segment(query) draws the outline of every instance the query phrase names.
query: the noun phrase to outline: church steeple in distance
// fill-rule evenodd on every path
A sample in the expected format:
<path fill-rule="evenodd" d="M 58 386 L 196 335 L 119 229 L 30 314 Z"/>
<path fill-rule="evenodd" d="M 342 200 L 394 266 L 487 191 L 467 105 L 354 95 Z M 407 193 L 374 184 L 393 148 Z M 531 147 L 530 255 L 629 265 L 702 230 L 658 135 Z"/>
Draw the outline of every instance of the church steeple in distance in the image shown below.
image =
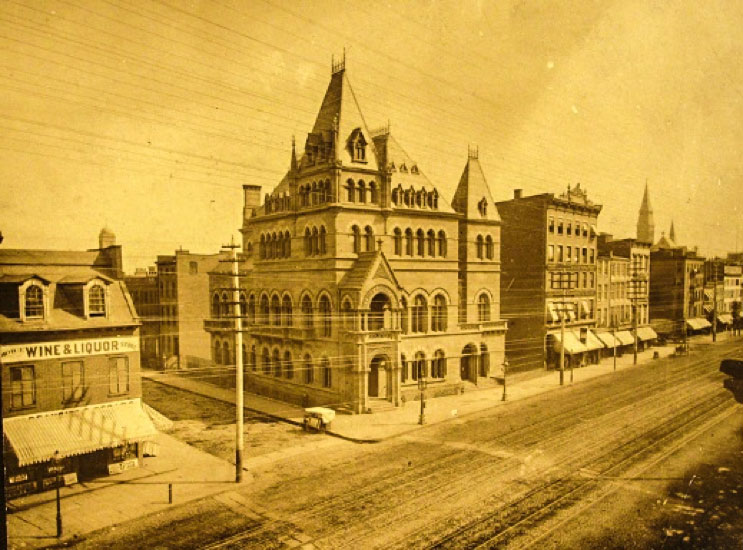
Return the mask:
<path fill-rule="evenodd" d="M 639 213 L 637 225 L 637 240 L 643 242 L 654 243 L 654 227 L 653 212 L 649 197 L 648 183 L 646 182 L 643 199 Z"/>
<path fill-rule="evenodd" d="M 675 243 L 676 242 L 676 238 L 674 225 L 673 220 L 671 222 L 669 234 L 669 238 Z"/>

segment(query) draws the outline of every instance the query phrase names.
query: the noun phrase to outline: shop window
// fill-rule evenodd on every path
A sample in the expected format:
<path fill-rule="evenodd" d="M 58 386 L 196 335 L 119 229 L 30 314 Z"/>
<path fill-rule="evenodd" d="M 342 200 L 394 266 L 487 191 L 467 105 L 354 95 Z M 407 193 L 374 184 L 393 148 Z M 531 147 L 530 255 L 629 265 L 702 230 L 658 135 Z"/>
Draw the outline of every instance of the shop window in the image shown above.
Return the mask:
<path fill-rule="evenodd" d="M 110 357 L 108 361 L 109 365 L 109 395 L 119 395 L 127 393 L 129 390 L 129 366 L 127 357 Z"/>
<path fill-rule="evenodd" d="M 35 373 L 34 366 L 29 366 L 10 367 L 11 389 L 11 408 L 15 409 L 19 409 L 31 407 L 35 406 Z"/>
<path fill-rule="evenodd" d="M 63 402 L 78 401 L 82 399 L 84 391 L 83 370 L 83 361 L 75 361 L 62 363 L 63 397 Z"/>

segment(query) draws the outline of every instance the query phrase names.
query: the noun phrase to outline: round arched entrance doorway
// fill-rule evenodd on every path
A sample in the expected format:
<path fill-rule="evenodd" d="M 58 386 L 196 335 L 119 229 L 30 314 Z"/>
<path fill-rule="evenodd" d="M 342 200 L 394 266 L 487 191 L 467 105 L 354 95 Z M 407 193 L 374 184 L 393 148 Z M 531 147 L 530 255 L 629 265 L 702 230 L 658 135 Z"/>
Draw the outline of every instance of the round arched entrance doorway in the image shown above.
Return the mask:
<path fill-rule="evenodd" d="M 460 359 L 460 376 L 462 381 L 468 380 L 476 383 L 477 378 L 478 352 L 477 347 L 473 344 L 469 344 L 463 348 Z"/>
<path fill-rule="evenodd" d="M 369 397 L 388 398 L 388 363 L 387 356 L 383 355 L 377 355 L 371 360 L 368 376 L 368 393 Z"/>

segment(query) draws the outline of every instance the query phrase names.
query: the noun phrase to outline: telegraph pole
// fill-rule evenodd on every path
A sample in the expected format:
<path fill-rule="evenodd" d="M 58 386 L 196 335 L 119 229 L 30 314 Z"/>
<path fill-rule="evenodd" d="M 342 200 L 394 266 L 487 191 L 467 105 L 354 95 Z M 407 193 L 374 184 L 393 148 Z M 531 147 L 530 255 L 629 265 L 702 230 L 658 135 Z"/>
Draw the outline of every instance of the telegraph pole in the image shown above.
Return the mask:
<path fill-rule="evenodd" d="M 613 348 L 613 366 L 615 373 L 617 368 L 617 356 L 616 333 L 616 321 L 614 318 L 612 321 L 612 326 Z M 611 308 L 610 311 L 611 314 Z"/>
<path fill-rule="evenodd" d="M 563 277 L 564 273 L 560 273 L 560 283 L 563 288 L 563 301 L 561 305 L 561 333 L 560 368 L 560 386 L 564 385 L 564 372 L 565 350 L 565 318 L 567 311 L 565 298 L 564 281 Z"/>
<path fill-rule="evenodd" d="M 236 483 L 242 482 L 243 478 L 244 427 L 244 400 L 243 377 L 243 359 L 242 314 L 240 301 L 239 268 L 237 253 L 239 246 L 235 244 L 233 238 L 230 244 L 223 247 L 230 250 L 232 303 L 232 310 L 234 318 L 234 344 L 236 368 L 236 452 L 235 456 L 236 462 Z"/>
<path fill-rule="evenodd" d="M 507 375 L 507 370 L 509 365 L 508 361 L 504 359 L 503 366 L 503 388 L 502 401 L 506 401 L 507 397 L 507 390 L 506 386 L 507 382 L 506 383 Z"/>
<path fill-rule="evenodd" d="M 712 328 L 712 341 L 716 343 L 717 337 L 717 281 L 718 277 L 717 268 L 717 264 L 716 261 L 713 265 L 713 291 Z"/>

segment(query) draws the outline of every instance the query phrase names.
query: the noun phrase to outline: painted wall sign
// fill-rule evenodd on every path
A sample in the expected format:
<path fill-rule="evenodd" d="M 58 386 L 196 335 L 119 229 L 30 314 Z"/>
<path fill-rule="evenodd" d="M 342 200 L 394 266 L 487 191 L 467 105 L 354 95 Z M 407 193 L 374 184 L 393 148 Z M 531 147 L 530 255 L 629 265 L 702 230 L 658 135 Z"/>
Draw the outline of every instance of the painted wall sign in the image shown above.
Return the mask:
<path fill-rule="evenodd" d="M 0 360 L 4 363 L 32 361 L 42 359 L 51 359 L 132 352 L 139 352 L 139 338 L 135 336 L 58 341 L 34 343 L 16 344 L 0 346 Z"/>

